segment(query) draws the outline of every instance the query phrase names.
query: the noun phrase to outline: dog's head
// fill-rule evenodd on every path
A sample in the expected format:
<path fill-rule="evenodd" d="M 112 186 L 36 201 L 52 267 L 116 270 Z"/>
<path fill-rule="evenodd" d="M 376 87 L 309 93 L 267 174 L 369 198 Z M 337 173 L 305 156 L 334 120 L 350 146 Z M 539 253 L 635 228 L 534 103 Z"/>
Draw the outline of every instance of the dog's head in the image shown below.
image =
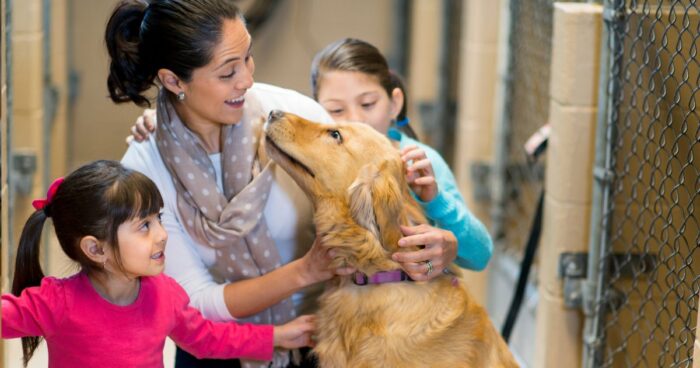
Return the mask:
<path fill-rule="evenodd" d="M 367 174 L 371 171 L 376 172 L 379 168 L 390 173 L 391 177 L 402 178 L 402 164 L 397 150 L 393 148 L 388 139 L 365 124 L 347 123 L 322 124 L 309 121 L 292 114 L 272 111 L 265 127 L 266 149 L 269 156 L 286 170 L 314 201 L 327 196 L 337 197 L 346 195 L 348 189 L 361 173 Z"/>
<path fill-rule="evenodd" d="M 387 258 L 387 254 L 396 250 L 398 239 L 402 236 L 398 224 L 424 223 L 425 219 L 411 196 L 406 182 L 404 166 L 398 151 L 387 138 L 368 125 L 359 123 L 345 123 L 323 124 L 312 122 L 292 114 L 272 111 L 265 126 L 266 151 L 268 155 L 284 169 L 310 197 L 317 211 L 324 211 L 323 216 L 349 217 L 358 225 L 367 231 L 376 239 L 380 249 L 368 249 L 370 256 L 350 256 L 350 261 L 364 262 L 362 258 Z M 336 217 L 336 222 L 343 219 Z"/>

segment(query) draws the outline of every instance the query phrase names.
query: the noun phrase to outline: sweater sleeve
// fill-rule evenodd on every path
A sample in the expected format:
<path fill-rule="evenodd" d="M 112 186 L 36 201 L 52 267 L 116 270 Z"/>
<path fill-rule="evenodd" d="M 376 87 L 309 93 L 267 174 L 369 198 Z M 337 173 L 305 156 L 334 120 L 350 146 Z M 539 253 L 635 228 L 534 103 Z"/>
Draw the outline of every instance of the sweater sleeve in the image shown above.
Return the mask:
<path fill-rule="evenodd" d="M 45 277 L 42 281 L 40 286 L 27 288 L 18 296 L 10 294 L 3 294 L 1 298 L 2 302 L 2 338 L 14 338 L 32 336 L 49 336 L 57 329 L 65 314 L 66 306 L 66 297 L 63 283 L 59 280 L 51 277 Z"/>
<path fill-rule="evenodd" d="M 438 186 L 438 194 L 429 202 L 423 202 L 416 198 L 424 210 L 428 218 L 433 222 L 435 226 L 452 232 L 456 237 L 458 244 L 457 258 L 455 262 L 461 267 L 473 270 L 483 270 L 492 256 L 493 246 L 491 238 L 485 226 L 469 210 L 459 190 L 454 177 L 448 165 L 440 155 L 430 147 L 419 142 L 413 142 L 423 148 L 432 164 Z"/>
<path fill-rule="evenodd" d="M 273 325 L 240 324 L 235 322 L 215 322 L 205 319 L 197 309 L 189 306 L 189 299 L 183 289 L 173 280 L 169 279 L 168 288 L 174 297 L 174 305 L 176 320 L 175 326 L 169 335 L 177 345 L 198 358 L 216 358 L 220 359 L 243 358 L 263 361 L 272 359 L 273 353 Z"/>

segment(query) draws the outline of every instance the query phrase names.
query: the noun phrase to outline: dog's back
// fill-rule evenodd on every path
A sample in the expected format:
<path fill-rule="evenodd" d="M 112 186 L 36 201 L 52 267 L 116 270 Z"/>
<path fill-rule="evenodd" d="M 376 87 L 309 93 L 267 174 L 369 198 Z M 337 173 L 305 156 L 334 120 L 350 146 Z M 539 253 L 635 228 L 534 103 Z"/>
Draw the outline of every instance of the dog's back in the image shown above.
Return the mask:
<path fill-rule="evenodd" d="M 444 275 L 429 282 L 415 283 L 409 282 L 359 286 L 345 280 L 325 292 L 321 299 L 321 307 L 318 314 L 319 342 L 314 351 L 323 367 L 517 367 L 507 347 L 493 327 L 484 309 L 473 301 L 458 275 Z"/>

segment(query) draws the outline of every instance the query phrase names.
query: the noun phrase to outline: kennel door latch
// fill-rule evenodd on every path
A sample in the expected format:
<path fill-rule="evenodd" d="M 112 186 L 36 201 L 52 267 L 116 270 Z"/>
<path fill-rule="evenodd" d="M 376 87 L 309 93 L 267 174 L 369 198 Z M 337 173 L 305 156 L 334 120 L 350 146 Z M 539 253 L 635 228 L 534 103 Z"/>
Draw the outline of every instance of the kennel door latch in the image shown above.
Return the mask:
<path fill-rule="evenodd" d="M 564 303 L 567 308 L 583 309 L 584 302 L 591 303 L 593 296 L 593 291 L 590 287 L 586 288 L 588 264 L 588 253 L 582 252 L 566 252 L 560 254 L 558 268 L 559 277 L 563 280 L 563 289 Z M 617 279 L 631 279 L 650 274 L 657 269 L 660 262 L 657 253 L 609 253 L 603 267 L 604 273 Z M 608 285 L 603 297 L 607 306 L 614 309 L 623 304 L 625 296 L 612 285 Z"/>
<path fill-rule="evenodd" d="M 580 252 L 564 253 L 560 254 L 558 272 L 559 276 L 563 281 L 563 291 L 564 303 L 567 308 L 579 309 L 583 307 L 583 289 L 587 273 L 588 253 Z"/>

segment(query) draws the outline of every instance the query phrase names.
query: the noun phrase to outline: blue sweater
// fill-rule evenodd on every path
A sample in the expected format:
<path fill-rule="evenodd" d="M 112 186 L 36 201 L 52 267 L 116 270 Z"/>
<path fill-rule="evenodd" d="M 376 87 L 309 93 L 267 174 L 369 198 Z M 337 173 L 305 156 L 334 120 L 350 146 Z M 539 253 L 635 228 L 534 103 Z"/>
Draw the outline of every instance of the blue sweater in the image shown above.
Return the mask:
<path fill-rule="evenodd" d="M 455 235 L 458 243 L 457 257 L 455 262 L 461 267 L 473 270 L 483 270 L 491 257 L 493 249 L 492 240 L 486 228 L 469 210 L 459 190 L 454 177 L 449 167 L 439 153 L 430 147 L 403 134 L 395 128 L 390 128 L 387 134 L 389 138 L 399 142 L 400 148 L 410 145 L 416 145 L 425 151 L 432 165 L 438 187 L 438 194 L 429 202 L 424 202 L 413 195 L 424 210 L 426 215 L 433 225 L 439 228 L 450 231 Z"/>

